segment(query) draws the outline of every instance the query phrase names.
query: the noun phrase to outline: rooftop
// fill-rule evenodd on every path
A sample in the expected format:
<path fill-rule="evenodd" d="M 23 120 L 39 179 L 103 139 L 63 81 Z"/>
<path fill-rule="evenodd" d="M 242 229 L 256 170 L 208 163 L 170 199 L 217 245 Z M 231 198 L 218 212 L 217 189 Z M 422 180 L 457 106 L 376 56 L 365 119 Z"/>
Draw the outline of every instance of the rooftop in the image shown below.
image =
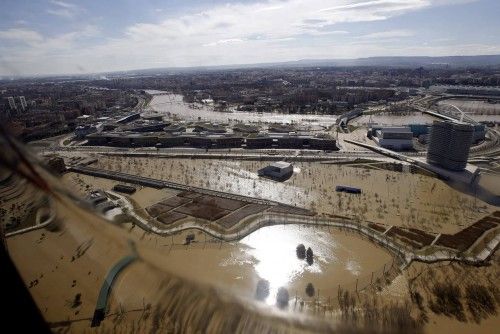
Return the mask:
<path fill-rule="evenodd" d="M 278 162 L 274 162 L 269 165 L 275 167 L 282 169 L 287 168 L 289 168 L 291 165 L 292 164 L 284 161 L 276 161 Z"/>

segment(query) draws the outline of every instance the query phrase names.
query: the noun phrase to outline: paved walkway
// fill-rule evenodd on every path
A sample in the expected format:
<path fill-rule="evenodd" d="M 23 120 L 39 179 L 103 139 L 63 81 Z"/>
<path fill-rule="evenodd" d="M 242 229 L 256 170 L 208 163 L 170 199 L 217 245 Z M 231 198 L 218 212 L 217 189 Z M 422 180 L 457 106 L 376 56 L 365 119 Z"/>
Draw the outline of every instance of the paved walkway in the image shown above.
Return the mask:
<path fill-rule="evenodd" d="M 138 258 L 137 252 L 135 251 L 135 247 L 132 242 L 129 242 L 130 246 L 131 246 L 132 254 L 126 256 L 119 260 L 109 271 L 106 276 L 101 288 L 97 301 L 94 313 L 91 324 L 91 327 L 95 327 L 99 326 L 101 322 L 104 318 L 110 292 L 113 285 L 114 281 L 121 271 L 122 271 L 129 265 Z"/>

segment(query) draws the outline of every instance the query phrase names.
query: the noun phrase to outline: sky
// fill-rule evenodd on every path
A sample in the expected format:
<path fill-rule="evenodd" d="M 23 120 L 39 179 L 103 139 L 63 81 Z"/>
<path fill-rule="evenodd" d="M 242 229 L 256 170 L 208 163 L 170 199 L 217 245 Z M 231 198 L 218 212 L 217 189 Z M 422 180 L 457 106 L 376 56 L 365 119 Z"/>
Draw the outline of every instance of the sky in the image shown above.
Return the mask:
<path fill-rule="evenodd" d="M 313 59 L 359 58 L 373 56 L 430 56 L 500 54 L 500 0 L 268 0 L 213 1 L 195 0 L 172 1 L 146 0 L 2 0 L 0 14 L 0 75 L 25 75 L 78 74 L 154 68 L 246 64 Z"/>

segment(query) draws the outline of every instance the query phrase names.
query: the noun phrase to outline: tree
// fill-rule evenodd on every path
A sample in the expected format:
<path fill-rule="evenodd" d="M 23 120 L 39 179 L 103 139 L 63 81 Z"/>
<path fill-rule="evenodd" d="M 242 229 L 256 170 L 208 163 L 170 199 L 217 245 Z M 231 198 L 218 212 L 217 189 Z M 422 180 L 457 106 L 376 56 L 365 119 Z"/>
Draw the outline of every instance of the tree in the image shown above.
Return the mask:
<path fill-rule="evenodd" d="M 305 290 L 306 294 L 310 297 L 313 297 L 315 293 L 315 291 L 314 287 L 312 283 L 308 283 L 308 285 L 307 285 Z"/>
<path fill-rule="evenodd" d="M 309 246 L 306 252 L 306 260 L 309 265 L 312 265 L 314 263 L 313 252 L 311 248 Z"/>
<path fill-rule="evenodd" d="M 297 258 L 301 259 L 301 260 L 305 259 L 306 255 L 306 249 L 304 245 L 303 244 L 299 244 L 296 249 Z"/>
<path fill-rule="evenodd" d="M 262 279 L 258 281 L 255 295 L 256 299 L 262 301 L 266 299 L 269 295 L 269 281 L 265 280 L 266 279 Z"/>
<path fill-rule="evenodd" d="M 283 308 L 287 306 L 289 301 L 289 294 L 286 288 L 282 287 L 281 286 L 278 290 L 277 295 L 277 303 L 278 307 Z"/>

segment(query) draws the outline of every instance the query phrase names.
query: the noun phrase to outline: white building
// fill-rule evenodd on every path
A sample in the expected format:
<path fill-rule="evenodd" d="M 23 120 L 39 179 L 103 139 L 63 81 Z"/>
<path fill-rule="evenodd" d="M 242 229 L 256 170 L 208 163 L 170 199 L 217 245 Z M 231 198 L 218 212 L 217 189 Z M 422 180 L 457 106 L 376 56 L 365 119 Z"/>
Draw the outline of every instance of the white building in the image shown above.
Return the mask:
<path fill-rule="evenodd" d="M 14 97 L 10 96 L 12 97 L 8 97 L 9 106 L 11 110 L 17 110 L 17 107 L 15 102 Z"/>
<path fill-rule="evenodd" d="M 274 162 L 258 171 L 258 175 L 261 176 L 282 181 L 290 177 L 293 173 L 293 165 L 290 163 L 282 161 L 277 161 L 279 162 Z"/>
<path fill-rule="evenodd" d="M 19 97 L 22 110 L 26 110 L 27 106 L 27 104 L 26 100 L 24 96 L 21 96 Z"/>
<path fill-rule="evenodd" d="M 376 136 L 373 137 L 373 140 L 381 147 L 398 151 L 403 150 L 408 150 L 413 149 L 413 133 L 409 127 L 387 127 L 376 130 Z"/>

